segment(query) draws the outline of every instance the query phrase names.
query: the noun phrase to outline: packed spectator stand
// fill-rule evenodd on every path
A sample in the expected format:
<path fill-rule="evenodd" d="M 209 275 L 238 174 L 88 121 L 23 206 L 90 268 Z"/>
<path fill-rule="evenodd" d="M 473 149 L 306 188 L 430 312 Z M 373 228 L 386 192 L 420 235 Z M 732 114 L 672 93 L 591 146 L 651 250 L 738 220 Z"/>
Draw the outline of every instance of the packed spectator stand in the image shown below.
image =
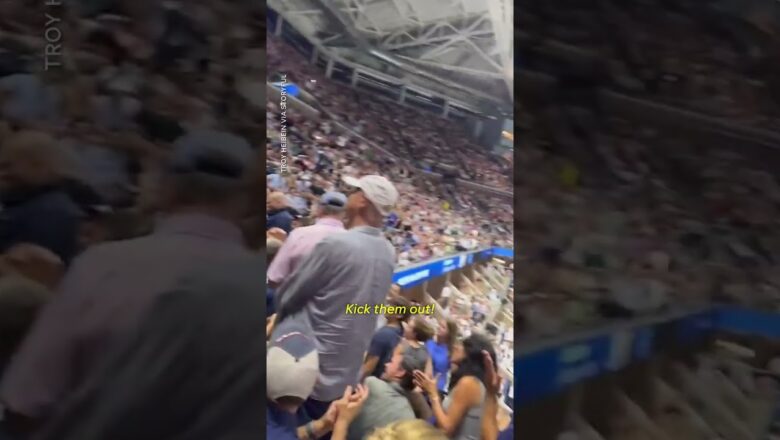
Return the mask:
<path fill-rule="evenodd" d="M 265 17 L 260 5 L 241 2 L 164 2 L 119 0 L 102 2 L 0 2 L 0 194 L 3 220 L 0 224 L 0 311 L 3 315 L 0 389 L 1 439 L 173 438 L 263 438 L 272 425 L 295 438 L 313 438 L 312 424 L 275 412 L 295 397 L 306 400 L 311 389 L 300 395 L 304 377 L 276 362 L 271 348 L 289 349 L 273 333 L 295 322 L 282 319 L 263 329 L 262 270 L 275 230 L 262 237 L 263 222 L 259 193 L 269 182 L 258 141 L 273 137 L 273 123 L 264 131 L 263 112 L 268 120 L 264 71 Z M 376 271 L 381 280 L 363 291 L 382 303 L 391 286 L 388 276 L 399 261 L 406 264 L 481 246 L 511 246 L 511 209 L 507 201 L 418 177 L 395 155 L 384 156 L 349 136 L 332 136 L 334 121 L 313 122 L 290 111 L 305 141 L 294 168 L 328 189 L 330 175 L 317 168 L 347 170 L 353 175 L 387 174 L 404 194 L 386 231 L 400 253 L 382 237 L 373 240 L 390 270 Z M 485 419 L 494 439 L 498 436 L 497 400 L 501 385 L 496 366 L 508 363 L 506 346 L 495 353 L 492 339 L 473 334 L 461 340 L 464 356 L 452 361 L 481 372 L 461 381 L 485 392 L 479 402 L 471 402 L 474 415 Z M 366 423 L 357 418 L 369 438 L 406 438 L 416 432 L 429 438 L 459 438 L 461 430 L 481 431 L 479 420 L 448 426 L 437 420 L 404 420 L 373 426 Z M 370 403 L 367 388 L 354 384 L 340 391 L 325 418 L 317 420 L 316 433 L 338 439 Z M 491 165 L 486 158 L 472 158 L 464 177 L 508 190 L 511 164 Z M 338 106 L 338 93 L 320 95 L 343 113 L 340 120 L 369 135 L 385 126 L 383 119 L 364 119 L 350 100 Z M 453 399 L 440 401 L 437 380 L 396 369 L 436 409 L 446 411 Z M 408 342 L 438 344 L 439 359 L 447 372 L 454 344 L 412 336 Z M 397 155 L 436 157 L 409 138 Z M 469 152 L 463 139 L 449 140 L 462 148 L 450 163 L 458 165 Z M 356 332 L 355 353 L 368 344 L 372 332 Z M 302 224 L 317 212 L 308 204 L 295 214 Z M 384 111 L 362 95 L 350 95 L 377 114 Z M 309 362 L 306 377 L 316 382 L 321 365 Z M 281 369 L 281 375 L 266 379 L 263 362 Z M 386 138 L 384 148 L 404 144 L 404 138 Z M 395 382 L 373 378 L 372 386 L 396 387 Z M 268 383 L 293 385 L 273 395 Z M 462 135 L 443 124 L 441 137 Z M 340 144 L 358 147 L 349 155 L 335 147 Z M 297 197 L 302 178 L 288 182 Z M 319 136 L 333 141 L 313 149 Z M 270 160 L 274 159 L 273 141 L 266 144 Z M 307 335 L 310 361 L 315 346 Z"/>
<path fill-rule="evenodd" d="M 268 248 L 271 261 L 267 281 L 275 290 L 269 300 L 269 334 L 280 334 L 275 320 L 288 315 L 285 297 L 306 291 L 301 287 L 318 281 L 331 286 L 331 281 L 308 279 L 319 259 L 325 267 L 329 250 L 341 247 L 340 220 L 349 225 L 360 197 L 350 187 L 354 184 L 376 207 L 372 185 L 386 186 L 398 195 L 394 208 L 383 217 L 382 234 L 395 248 L 399 270 L 445 257 L 496 246 L 512 248 L 512 211 L 510 198 L 461 184 L 460 179 L 503 191 L 510 190 L 511 164 L 481 152 L 451 121 L 397 104 L 328 79 L 323 72 L 284 41 L 268 35 L 268 82 L 279 91 L 268 96 L 266 154 L 268 162 L 269 216 Z M 409 404 L 418 418 L 428 419 L 451 438 L 493 438 L 496 434 L 482 432 L 467 419 L 479 416 L 483 425 L 495 419 L 501 436 L 511 436 L 512 314 L 506 307 L 512 303 L 511 266 L 486 264 L 485 271 L 471 279 L 462 276 L 457 286 L 449 281 L 440 292 L 432 292 L 420 304 L 436 307 L 432 316 L 383 316 L 370 341 L 362 369 L 369 395 L 364 411 L 355 421 L 348 438 L 361 438 L 367 427 L 410 416 Z M 470 385 L 458 376 L 472 360 L 460 365 L 459 347 L 473 351 L 474 341 L 488 342 L 500 374 L 500 408 L 496 413 L 476 401 L 465 403 L 462 392 Z M 342 320 L 311 302 L 301 313 L 318 328 L 314 335 L 324 347 L 361 344 L 362 337 L 352 333 L 348 343 L 333 335 L 332 323 Z M 426 357 L 431 366 L 415 374 L 414 386 L 395 401 L 383 388 L 394 383 L 395 356 L 403 356 L 405 368 L 421 368 Z M 445 397 L 445 408 L 459 400 L 472 407 L 457 429 L 440 418 L 435 388 Z M 331 398 L 318 385 L 303 408 L 315 429 L 325 408 L 318 402 Z M 397 284 L 387 294 L 387 304 L 407 304 L 409 292 Z M 325 358 L 323 362 L 353 368 L 346 353 L 337 360 Z M 286 94 L 286 85 L 298 86 L 307 97 L 291 97 Z M 430 367 L 439 380 L 418 382 Z M 456 176 L 442 178 L 449 168 L 461 170 Z M 411 386 L 402 378 L 399 383 L 402 388 Z M 480 387 L 468 392 L 480 396 Z M 360 260 L 377 258 L 366 253 Z M 381 397 L 371 398 L 370 393 L 382 393 Z"/>
<path fill-rule="evenodd" d="M 288 82 L 300 84 L 315 97 L 327 117 L 314 121 L 289 106 L 286 117 L 289 127 L 290 160 L 292 170 L 282 187 L 295 202 L 293 207 L 308 213 L 311 197 L 307 181 L 328 189 L 338 182 L 340 175 L 384 173 L 392 177 L 404 197 L 400 200 L 394 224 L 388 225 L 389 235 L 399 251 L 399 262 L 401 266 L 461 251 L 493 246 L 512 247 L 511 233 L 512 215 L 511 201 L 506 197 L 487 194 L 429 178 L 405 158 L 435 161 L 450 160 L 452 165 L 463 164 L 466 169 L 480 170 L 475 179 L 465 171 L 460 177 L 500 189 L 508 187 L 511 170 L 509 165 L 495 171 L 495 159 L 477 153 L 479 147 L 470 145 L 464 134 L 456 140 L 441 133 L 453 133 L 452 123 L 430 114 L 424 115 L 413 110 L 349 88 L 329 80 L 290 46 L 269 35 L 268 75 L 270 81 L 284 73 Z M 280 136 L 281 118 L 279 104 L 272 101 L 267 106 L 269 134 L 266 150 L 274 178 L 280 174 L 281 148 Z M 359 136 L 336 129 L 337 122 L 353 129 Z"/>
<path fill-rule="evenodd" d="M 571 60 L 590 60 L 590 73 L 602 86 L 634 96 L 670 104 L 719 118 L 726 124 L 742 125 L 777 132 L 780 115 L 780 96 L 778 92 L 778 46 L 774 34 L 776 27 L 775 5 L 761 2 L 715 2 L 654 0 L 635 2 L 599 1 L 577 2 L 556 0 L 532 2 L 518 12 L 517 43 L 521 47 L 522 61 L 530 69 L 560 72 L 571 67 Z"/>
<path fill-rule="evenodd" d="M 725 301 L 777 310 L 780 296 L 776 256 L 778 251 L 777 223 L 779 187 L 775 177 L 731 151 L 699 149 L 647 127 L 637 129 L 637 123 L 617 120 L 588 129 L 596 147 L 590 151 L 596 161 L 607 165 L 610 173 L 589 169 L 550 138 L 536 130 L 524 133 L 525 145 L 518 157 L 526 171 L 519 177 L 518 196 L 527 202 L 517 216 L 516 235 L 523 245 L 519 293 L 543 297 L 522 308 L 529 319 L 546 328 L 537 330 L 552 335 L 571 325 L 576 327 L 591 324 L 610 315 L 596 305 L 602 300 L 614 301 L 621 291 L 657 292 L 658 300 L 645 311 L 636 303 L 637 313 L 657 312 L 664 305 L 686 305 Z M 686 148 L 666 149 L 668 156 L 660 157 L 649 150 L 665 143 Z M 548 319 L 551 313 L 559 318 Z"/>

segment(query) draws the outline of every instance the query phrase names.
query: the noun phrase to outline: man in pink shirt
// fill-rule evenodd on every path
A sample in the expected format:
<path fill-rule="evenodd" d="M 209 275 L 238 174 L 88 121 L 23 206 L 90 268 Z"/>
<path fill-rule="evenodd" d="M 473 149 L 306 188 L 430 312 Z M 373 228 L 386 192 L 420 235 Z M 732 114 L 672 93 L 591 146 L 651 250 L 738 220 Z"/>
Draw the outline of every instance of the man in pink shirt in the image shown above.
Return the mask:
<path fill-rule="evenodd" d="M 267 275 L 269 286 L 275 288 L 281 285 L 284 281 L 311 252 L 319 241 L 332 234 L 345 231 L 342 220 L 347 199 L 344 194 L 337 192 L 326 192 L 321 198 L 317 210 L 317 219 L 314 225 L 293 229 L 289 235 L 268 269 Z"/>

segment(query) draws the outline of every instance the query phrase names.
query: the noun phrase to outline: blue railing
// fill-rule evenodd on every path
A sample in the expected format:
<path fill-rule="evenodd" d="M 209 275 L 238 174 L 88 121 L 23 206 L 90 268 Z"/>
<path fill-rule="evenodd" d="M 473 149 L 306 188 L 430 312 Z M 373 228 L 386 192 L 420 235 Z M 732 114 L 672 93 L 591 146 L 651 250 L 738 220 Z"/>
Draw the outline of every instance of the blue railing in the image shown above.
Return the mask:
<path fill-rule="evenodd" d="M 493 257 L 513 258 L 513 250 L 508 248 L 486 248 L 474 251 L 466 252 L 423 262 L 402 268 L 396 271 L 393 278 L 393 282 L 404 288 L 412 287 L 421 284 L 430 279 L 444 275 L 449 272 L 458 269 L 469 266 L 475 262 L 485 261 Z"/>
<path fill-rule="evenodd" d="M 711 306 L 702 309 L 674 312 L 659 316 L 638 319 L 591 331 L 565 336 L 552 340 L 526 344 L 521 347 L 515 362 L 515 397 L 517 405 L 522 406 L 556 394 L 579 382 L 625 367 L 631 363 L 645 359 L 660 351 L 669 349 L 669 344 L 682 348 L 704 342 L 714 330 L 773 338 L 780 338 L 780 314 L 721 306 Z"/>

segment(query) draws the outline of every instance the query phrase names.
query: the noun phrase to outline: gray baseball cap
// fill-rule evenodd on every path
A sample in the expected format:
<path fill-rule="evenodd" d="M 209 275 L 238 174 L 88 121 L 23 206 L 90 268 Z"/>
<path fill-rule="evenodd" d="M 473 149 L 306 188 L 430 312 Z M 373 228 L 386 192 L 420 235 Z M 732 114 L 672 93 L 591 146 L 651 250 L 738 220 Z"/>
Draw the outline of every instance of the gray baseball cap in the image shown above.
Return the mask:
<path fill-rule="evenodd" d="M 173 144 L 173 150 L 168 162 L 168 168 L 170 172 L 182 174 L 198 173 L 221 178 L 238 180 L 244 178 L 250 169 L 254 167 L 256 163 L 252 147 L 244 138 L 230 133 L 211 130 L 197 130 L 188 133 L 177 139 Z"/>
<path fill-rule="evenodd" d="M 346 195 L 340 192 L 327 192 L 321 196 L 320 201 L 321 205 L 339 209 L 343 209 L 346 207 L 347 199 Z"/>

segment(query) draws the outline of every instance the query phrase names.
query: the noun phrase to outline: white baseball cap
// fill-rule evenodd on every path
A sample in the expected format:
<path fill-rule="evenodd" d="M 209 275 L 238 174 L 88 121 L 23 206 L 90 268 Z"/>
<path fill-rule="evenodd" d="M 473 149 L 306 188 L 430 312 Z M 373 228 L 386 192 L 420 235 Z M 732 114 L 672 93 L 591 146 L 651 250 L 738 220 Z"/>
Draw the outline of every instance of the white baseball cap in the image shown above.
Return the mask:
<path fill-rule="evenodd" d="M 385 216 L 389 215 L 397 202 L 399 197 L 399 193 L 393 184 L 387 178 L 377 175 L 367 175 L 359 178 L 348 176 L 342 178 L 343 182 L 350 186 L 360 189 L 381 214 Z"/>

